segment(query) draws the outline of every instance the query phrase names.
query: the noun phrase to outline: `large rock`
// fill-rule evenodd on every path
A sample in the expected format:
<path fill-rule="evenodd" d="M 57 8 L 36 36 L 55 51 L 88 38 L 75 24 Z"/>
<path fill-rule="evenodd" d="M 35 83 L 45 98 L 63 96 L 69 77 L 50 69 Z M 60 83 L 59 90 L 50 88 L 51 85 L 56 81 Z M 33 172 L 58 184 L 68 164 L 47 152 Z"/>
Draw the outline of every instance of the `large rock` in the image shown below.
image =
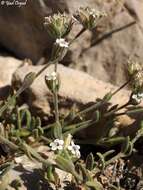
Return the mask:
<path fill-rule="evenodd" d="M 105 23 L 101 24 L 101 27 L 103 24 L 102 32 L 98 35 L 94 30 L 92 34 L 86 33 L 83 36 L 79 41 L 79 45 L 77 44 L 74 45 L 72 59 L 75 66 L 77 68 L 83 69 L 90 74 L 95 77 L 102 80 L 110 82 L 113 84 L 121 84 L 126 78 L 126 64 L 129 57 L 134 57 L 134 54 L 141 62 L 143 58 L 142 50 L 143 52 L 143 32 L 142 28 L 143 24 L 143 2 L 136 0 L 134 1 L 130 1 L 126 2 L 126 9 L 118 6 L 116 7 L 115 5 L 109 6 L 105 3 L 105 7 L 107 8 L 109 14 L 109 18 L 107 18 Z M 83 43 L 84 39 L 87 39 L 85 44 Z M 74 51 L 76 55 L 76 60 L 75 58 Z M 90 40 L 91 45 L 88 44 Z"/>
<path fill-rule="evenodd" d="M 10 88 L 11 83 L 12 75 L 15 71 L 21 64 L 22 62 L 20 60 L 10 57 L 4 57 L 0 56 L 0 100 L 4 98 L 4 97 L 8 95 Z"/>
<path fill-rule="evenodd" d="M 74 104 L 72 103 L 77 103 L 80 107 L 80 105 L 84 105 L 91 102 L 95 102 L 97 98 L 103 98 L 105 94 L 109 92 L 110 90 L 114 90 L 118 88 L 108 83 L 103 82 L 99 80 L 95 79 L 86 73 L 68 68 L 62 65 L 58 65 L 58 71 L 60 75 L 61 81 L 61 86 L 59 92 L 59 105 L 61 109 L 69 109 Z M 27 102 L 30 107 L 34 111 L 39 114 L 43 116 L 45 115 L 49 116 L 51 112 L 53 105 L 52 95 L 49 91 L 45 83 L 44 79 L 45 75 L 50 73 L 53 71 L 54 67 L 52 64 L 48 69 L 41 74 L 34 82 L 29 89 L 28 89 L 24 92 L 22 96 L 25 102 Z M 25 75 L 30 72 L 37 72 L 43 67 L 41 66 L 24 66 L 20 68 L 14 73 L 13 78 L 13 86 L 16 88 L 20 87 Z M 117 94 L 119 95 L 114 96 L 112 100 L 113 103 L 119 103 L 120 105 L 124 104 L 127 100 L 128 99 L 129 91 L 123 90 L 122 91 Z"/>
<path fill-rule="evenodd" d="M 80 40 L 72 46 L 72 50 L 67 57 L 64 62 L 70 64 L 79 69 L 83 69 L 93 76 L 99 79 L 110 82 L 114 84 L 121 84 L 125 79 L 124 70 L 125 72 L 125 64 L 130 55 L 135 54 L 141 61 L 143 57 L 142 50 L 143 52 L 143 35 L 142 31 L 143 21 L 143 3 L 138 0 L 126 0 L 125 8 L 124 9 L 117 5 L 116 1 L 107 1 L 102 2 L 98 0 L 74 0 L 70 1 L 66 0 L 38 0 L 36 1 L 32 0 L 27 2 L 26 5 L 21 7 L 14 6 L 8 6 L 5 4 L 0 6 L 0 43 L 5 47 L 15 53 L 15 55 L 21 58 L 29 57 L 35 62 L 42 56 L 46 53 L 44 52 L 50 53 L 50 49 L 52 43 L 46 31 L 43 26 L 44 17 L 58 11 L 66 11 L 71 13 L 81 6 L 86 6 L 97 7 L 100 3 L 100 7 L 104 7 L 108 11 L 109 16 L 105 23 L 103 23 L 103 29 L 100 35 L 97 35 L 97 32 L 86 32 Z M 97 39 L 97 37 L 101 38 L 102 40 Z M 136 24 L 133 20 L 136 19 Z M 73 30 L 76 32 L 77 28 Z M 88 47 L 92 44 L 91 48 Z"/>

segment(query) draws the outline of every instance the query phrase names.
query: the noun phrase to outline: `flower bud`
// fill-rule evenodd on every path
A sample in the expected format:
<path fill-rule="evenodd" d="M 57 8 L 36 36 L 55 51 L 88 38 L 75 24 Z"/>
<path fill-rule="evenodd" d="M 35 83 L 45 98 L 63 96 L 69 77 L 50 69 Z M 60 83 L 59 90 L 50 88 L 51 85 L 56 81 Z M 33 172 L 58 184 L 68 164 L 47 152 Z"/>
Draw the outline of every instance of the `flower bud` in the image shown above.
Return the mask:
<path fill-rule="evenodd" d="M 50 74 L 45 76 L 45 81 L 47 86 L 52 93 L 56 93 L 54 92 L 59 91 L 60 85 L 60 79 L 58 74 L 54 72 L 53 72 Z"/>
<path fill-rule="evenodd" d="M 51 60 L 56 60 L 57 58 L 59 62 L 60 61 L 63 59 L 67 52 L 69 45 L 69 44 L 64 38 L 60 38 L 55 40 L 57 41 L 54 43 L 54 44 L 51 57 Z"/>
<path fill-rule="evenodd" d="M 142 71 L 142 67 L 141 66 L 138 62 L 129 60 L 128 63 L 127 69 L 129 74 L 130 77 L 131 75 L 131 77 L 141 71 Z"/>
<path fill-rule="evenodd" d="M 92 9 L 88 7 L 84 8 L 79 8 L 77 12 L 74 14 L 74 18 L 82 24 L 85 29 L 87 29 L 91 30 L 96 27 L 98 23 L 101 19 L 102 18 L 106 16 L 106 13 L 104 12 L 98 11 L 94 9 Z"/>
<path fill-rule="evenodd" d="M 71 30 L 73 23 L 71 19 L 64 13 L 63 14 L 59 13 L 48 17 L 45 17 L 45 21 L 44 25 L 45 25 L 49 34 L 53 39 L 62 38 L 68 35 Z"/>
<path fill-rule="evenodd" d="M 65 140 L 64 147 L 65 148 L 67 148 L 71 143 L 72 139 L 72 135 L 70 134 L 68 134 Z"/>
<path fill-rule="evenodd" d="M 134 92 L 139 93 L 143 92 L 143 73 L 141 72 L 139 72 L 135 75 L 134 79 L 133 84 L 132 84 Z"/>
<path fill-rule="evenodd" d="M 132 62 L 130 61 L 128 65 L 128 70 L 129 76 L 131 79 L 131 86 L 133 93 L 134 94 L 136 94 L 140 93 L 139 94 L 143 92 L 143 69 L 141 65 L 142 64 L 140 64 L 137 62 Z"/>
<path fill-rule="evenodd" d="M 27 88 L 31 85 L 32 85 L 32 84 L 34 81 L 36 77 L 36 73 L 35 72 L 31 72 L 27 74 L 24 79 L 22 85 L 19 89 L 16 94 L 16 96 L 18 96 Z"/>

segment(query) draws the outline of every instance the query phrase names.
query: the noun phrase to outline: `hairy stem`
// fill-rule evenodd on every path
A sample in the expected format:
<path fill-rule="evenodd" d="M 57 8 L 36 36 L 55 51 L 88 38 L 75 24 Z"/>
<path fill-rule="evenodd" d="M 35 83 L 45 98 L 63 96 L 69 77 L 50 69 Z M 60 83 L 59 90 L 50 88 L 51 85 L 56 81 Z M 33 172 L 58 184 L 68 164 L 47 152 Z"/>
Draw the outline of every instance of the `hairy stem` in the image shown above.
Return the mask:
<path fill-rule="evenodd" d="M 104 113 L 104 117 L 108 117 L 114 115 L 115 113 L 116 112 L 128 106 L 129 104 L 130 106 L 130 102 L 128 100 L 128 102 L 121 106 L 105 114 Z"/>
<path fill-rule="evenodd" d="M 126 86 L 131 82 L 131 79 L 130 79 L 126 82 L 116 90 L 113 92 L 111 96 L 114 96 L 116 94 Z"/>
<path fill-rule="evenodd" d="M 83 28 L 79 31 L 79 33 L 74 37 L 75 38 L 70 41 L 70 45 L 83 34 L 86 30 L 87 29 Z"/>
<path fill-rule="evenodd" d="M 0 142 L 9 146 L 10 148 L 14 150 L 18 150 L 19 148 L 19 147 L 4 137 L 0 135 Z"/>

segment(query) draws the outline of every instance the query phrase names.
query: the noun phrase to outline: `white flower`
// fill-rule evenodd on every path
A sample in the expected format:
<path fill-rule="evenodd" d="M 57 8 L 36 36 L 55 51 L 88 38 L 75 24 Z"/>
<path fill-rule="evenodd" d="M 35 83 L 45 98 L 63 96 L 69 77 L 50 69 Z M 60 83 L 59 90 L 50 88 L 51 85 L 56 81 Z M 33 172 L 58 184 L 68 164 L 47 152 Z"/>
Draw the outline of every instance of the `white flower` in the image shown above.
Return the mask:
<path fill-rule="evenodd" d="M 75 145 L 73 141 L 71 141 L 71 146 L 70 144 L 67 148 L 72 154 L 78 158 L 80 158 L 80 152 L 79 149 L 80 151 L 80 146 L 79 145 Z"/>
<path fill-rule="evenodd" d="M 62 150 L 63 149 L 64 141 L 59 139 L 55 139 L 54 141 L 50 143 L 51 149 L 51 150 L 55 151 L 56 150 Z"/>
<path fill-rule="evenodd" d="M 105 12 L 96 10 L 88 7 L 84 8 L 79 8 L 77 12 L 74 15 L 74 16 L 78 21 L 80 23 L 84 26 L 85 29 L 89 29 L 90 30 L 96 27 L 100 20 L 102 18 L 106 16 Z"/>
<path fill-rule="evenodd" d="M 143 98 L 143 93 L 137 93 L 139 94 L 134 94 L 132 95 L 132 99 L 133 99 L 139 104 Z"/>
<path fill-rule="evenodd" d="M 53 81 L 57 79 L 57 73 L 56 72 L 52 72 L 51 74 L 45 76 L 46 80 L 50 81 L 53 80 Z"/>
<path fill-rule="evenodd" d="M 56 39 L 56 44 L 57 44 L 61 47 L 69 48 L 67 47 L 69 47 L 69 43 L 63 38 L 58 38 L 60 39 Z"/>
<path fill-rule="evenodd" d="M 96 13 L 95 9 L 92 9 L 88 10 L 89 15 L 91 15 L 95 18 L 96 17 Z"/>
<path fill-rule="evenodd" d="M 94 17 L 92 18 L 100 18 L 102 16 L 107 16 L 105 12 L 101 12 L 94 9 L 91 9 L 89 12 L 90 15 Z"/>

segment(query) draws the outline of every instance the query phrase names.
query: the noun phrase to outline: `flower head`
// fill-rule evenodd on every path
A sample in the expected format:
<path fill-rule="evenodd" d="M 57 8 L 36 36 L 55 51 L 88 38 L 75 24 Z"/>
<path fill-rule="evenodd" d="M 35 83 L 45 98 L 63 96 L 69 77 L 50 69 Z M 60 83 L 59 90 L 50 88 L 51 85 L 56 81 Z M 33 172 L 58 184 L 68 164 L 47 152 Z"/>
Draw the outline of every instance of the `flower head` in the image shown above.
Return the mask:
<path fill-rule="evenodd" d="M 69 47 L 69 43 L 63 38 L 58 38 L 60 39 L 56 39 L 56 44 L 57 44 L 61 47 L 69 48 L 67 47 Z"/>
<path fill-rule="evenodd" d="M 80 151 L 80 146 L 79 145 L 75 145 L 73 141 L 71 141 L 71 143 L 67 148 L 75 157 L 80 158 L 80 152 L 79 149 Z"/>
<path fill-rule="evenodd" d="M 101 19 L 102 18 L 106 16 L 106 13 L 104 12 L 98 11 L 94 9 L 92 9 L 88 7 L 84 8 L 79 8 L 77 12 L 74 14 L 74 18 L 82 24 L 84 28 L 91 30 L 92 29 L 96 27 L 98 23 Z"/>
<path fill-rule="evenodd" d="M 133 61 L 129 60 L 128 63 L 127 68 L 128 72 L 131 77 L 141 71 L 142 71 L 142 67 L 141 66 L 137 61 Z"/>
<path fill-rule="evenodd" d="M 133 105 L 137 105 L 140 104 L 143 98 L 143 93 L 138 93 L 136 94 L 132 94 L 130 99 L 130 103 Z"/>
<path fill-rule="evenodd" d="M 51 150 L 55 151 L 58 150 L 62 150 L 63 149 L 64 141 L 59 139 L 55 139 L 54 141 L 50 143 Z"/>
<path fill-rule="evenodd" d="M 51 81 L 52 80 L 56 80 L 57 78 L 57 73 L 56 72 L 52 72 L 51 74 L 45 76 L 46 80 Z"/>
<path fill-rule="evenodd" d="M 73 23 L 71 19 L 64 13 L 63 14 L 59 13 L 48 17 L 45 17 L 45 21 L 44 25 L 45 25 L 50 36 L 55 39 L 58 38 L 62 38 L 66 36 L 70 31 L 72 27 Z"/>
<path fill-rule="evenodd" d="M 56 92 L 55 91 L 55 90 L 58 91 L 60 87 L 60 79 L 59 75 L 55 72 L 52 72 L 52 73 L 45 76 L 45 81 L 47 86 L 52 93 Z"/>

